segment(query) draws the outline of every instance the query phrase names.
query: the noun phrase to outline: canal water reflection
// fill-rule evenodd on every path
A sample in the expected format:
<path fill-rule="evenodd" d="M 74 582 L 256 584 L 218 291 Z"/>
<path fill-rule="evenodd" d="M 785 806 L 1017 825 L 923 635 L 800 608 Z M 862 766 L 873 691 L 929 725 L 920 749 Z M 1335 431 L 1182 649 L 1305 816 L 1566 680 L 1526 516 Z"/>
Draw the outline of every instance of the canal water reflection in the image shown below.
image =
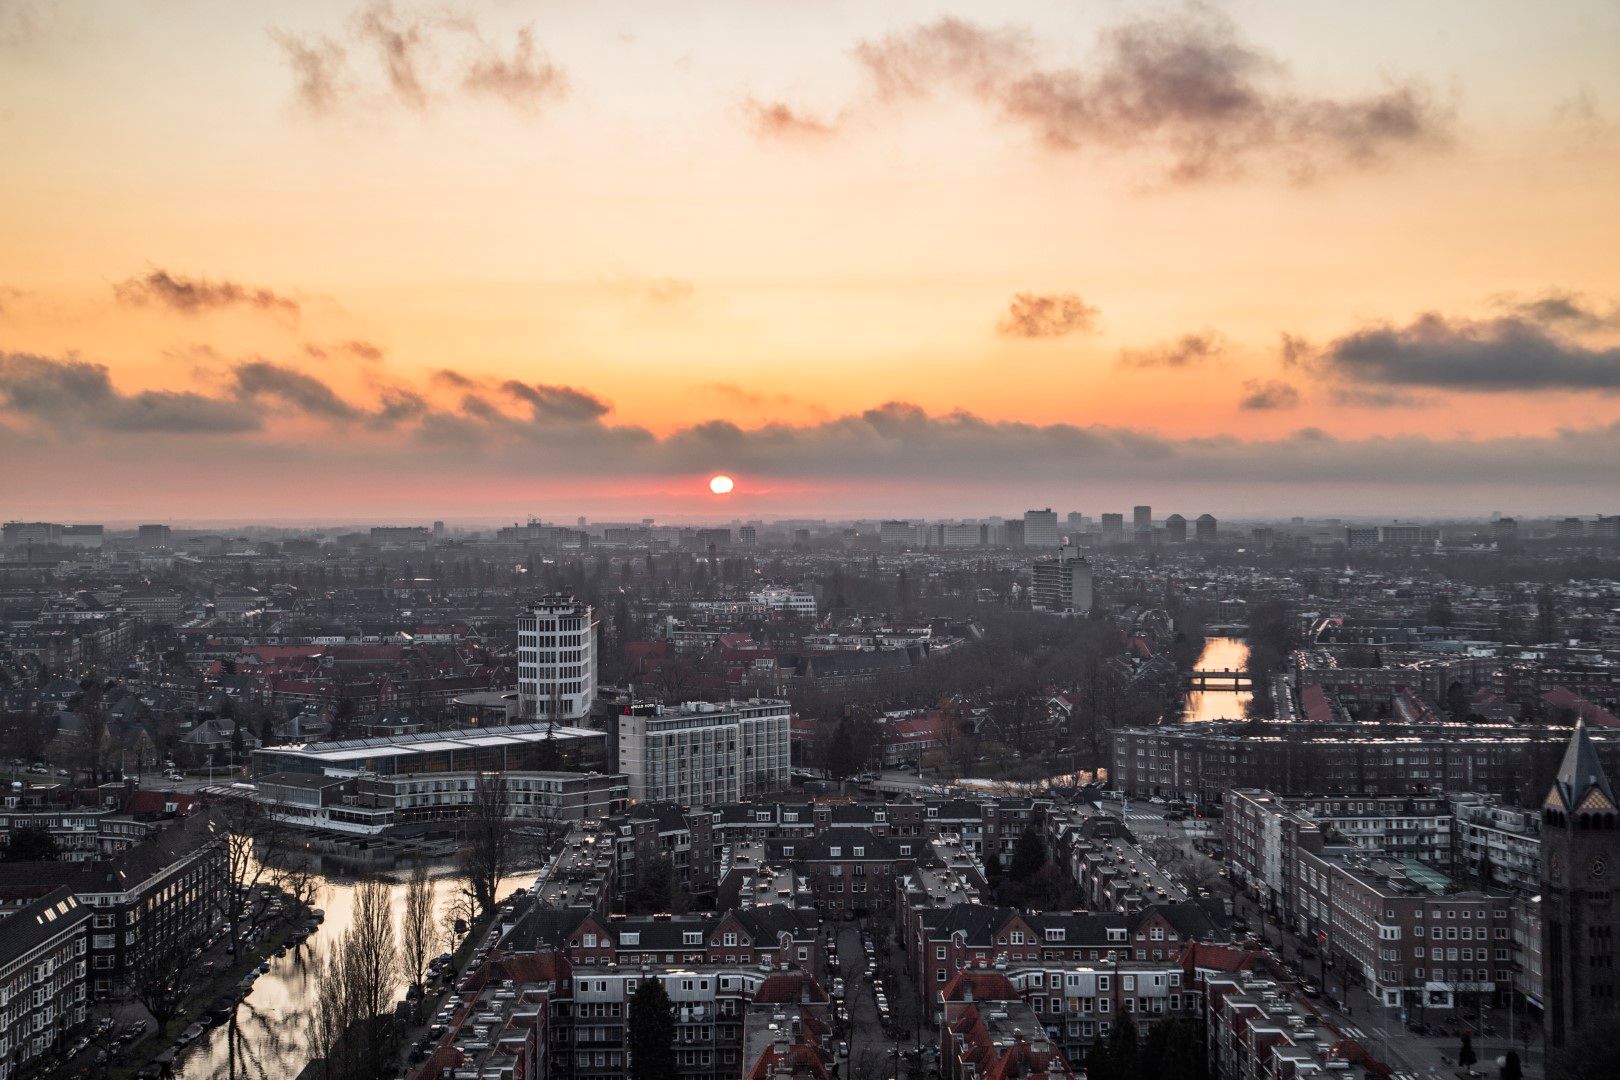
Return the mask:
<path fill-rule="evenodd" d="M 1227 719 L 1244 719 L 1248 705 L 1253 696 L 1251 691 L 1211 689 L 1194 689 L 1186 694 L 1183 711 L 1183 720 L 1187 722 L 1206 722 Z M 1193 669 L 1203 671 L 1244 670 L 1250 650 L 1242 638 L 1224 637 L 1208 637 Z"/>
<path fill-rule="evenodd" d="M 326 914 L 318 932 L 302 945 L 288 949 L 286 956 L 269 959 L 270 971 L 256 979 L 249 994 L 235 1009 L 233 1021 L 211 1029 L 179 1057 L 173 1074 L 181 1080 L 293 1079 L 310 1060 L 306 1013 L 315 996 L 314 976 L 318 961 L 352 923 L 355 886 L 354 878 L 334 876 L 323 878 L 314 905 Z M 436 922 L 448 907 L 458 887 L 448 864 L 432 865 Z M 398 921 L 403 912 L 409 865 L 403 864 L 381 874 L 388 883 L 398 939 Z M 499 891 L 502 899 L 527 879 L 519 872 L 505 879 Z M 398 980 L 393 996 L 396 1000 L 405 992 L 404 980 Z M 448 939 L 435 953 L 448 947 Z"/>

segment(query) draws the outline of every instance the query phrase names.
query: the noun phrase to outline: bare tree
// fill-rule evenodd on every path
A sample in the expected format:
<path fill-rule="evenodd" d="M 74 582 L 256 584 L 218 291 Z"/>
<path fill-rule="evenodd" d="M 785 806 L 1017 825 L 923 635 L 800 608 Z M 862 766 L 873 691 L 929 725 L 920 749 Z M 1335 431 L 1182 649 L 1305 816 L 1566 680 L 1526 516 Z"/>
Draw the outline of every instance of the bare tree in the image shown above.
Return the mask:
<path fill-rule="evenodd" d="M 507 818 L 507 782 L 503 772 L 479 774 L 465 824 L 464 840 L 458 855 L 458 865 L 463 881 L 463 889 L 469 898 L 474 913 L 479 919 L 488 916 L 495 908 L 498 887 L 507 870 L 512 853 L 512 827 Z"/>
<path fill-rule="evenodd" d="M 272 882 L 274 877 L 274 849 L 278 847 L 279 830 L 262 806 L 247 797 L 231 797 L 221 801 L 213 811 L 225 834 L 227 888 L 223 901 L 223 914 L 229 928 L 229 938 L 233 957 L 240 955 L 244 935 L 264 918 L 268 901 L 260 894 L 259 887 Z"/>
<path fill-rule="evenodd" d="M 150 912 L 138 932 L 138 940 L 130 955 L 126 981 L 132 995 L 144 1005 L 157 1024 L 160 1036 L 177 1013 L 194 986 L 196 963 L 203 950 L 206 927 L 180 924 Z"/>
<path fill-rule="evenodd" d="M 364 1059 L 372 1075 L 380 1075 L 384 1042 L 377 1022 L 389 1008 L 398 966 L 398 952 L 388 887 L 381 881 L 369 880 L 360 883 L 355 889 L 353 922 L 344 935 L 342 948 L 345 952 L 346 980 L 350 983 Z"/>
<path fill-rule="evenodd" d="M 314 966 L 316 992 L 304 1016 L 310 1054 L 323 1062 L 325 1075 L 329 1078 L 343 1076 L 348 1072 L 346 1056 L 342 1053 L 345 1037 L 357 1014 L 357 1002 L 349 962 L 350 953 L 346 935 L 330 946 Z"/>
<path fill-rule="evenodd" d="M 421 987 L 436 938 L 434 920 L 434 900 L 433 887 L 425 864 L 418 863 L 412 870 L 406 889 L 401 925 L 400 958 L 401 974 L 409 985 Z"/>

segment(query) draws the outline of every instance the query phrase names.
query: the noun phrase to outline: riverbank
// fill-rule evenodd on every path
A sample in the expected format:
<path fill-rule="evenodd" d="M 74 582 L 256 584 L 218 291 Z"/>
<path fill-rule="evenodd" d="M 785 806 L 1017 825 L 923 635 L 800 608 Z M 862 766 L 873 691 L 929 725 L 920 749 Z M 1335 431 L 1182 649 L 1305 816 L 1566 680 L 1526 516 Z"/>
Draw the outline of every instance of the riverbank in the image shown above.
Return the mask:
<path fill-rule="evenodd" d="M 228 941 L 219 942 L 197 958 L 198 971 L 207 977 L 198 982 L 162 1032 L 148 1016 L 151 1028 L 143 1037 L 113 1057 L 106 1074 L 115 1079 L 162 1076 L 171 1071 L 200 1036 L 181 1042 L 184 1032 L 199 1024 L 204 1032 L 222 1025 L 218 1013 L 229 1010 L 230 1016 L 222 1023 L 233 1024 L 235 1011 L 259 974 L 259 969 L 282 950 L 301 947 L 302 942 L 319 930 L 319 923 L 286 893 L 275 893 L 287 911 L 266 925 L 251 946 L 232 959 Z"/>

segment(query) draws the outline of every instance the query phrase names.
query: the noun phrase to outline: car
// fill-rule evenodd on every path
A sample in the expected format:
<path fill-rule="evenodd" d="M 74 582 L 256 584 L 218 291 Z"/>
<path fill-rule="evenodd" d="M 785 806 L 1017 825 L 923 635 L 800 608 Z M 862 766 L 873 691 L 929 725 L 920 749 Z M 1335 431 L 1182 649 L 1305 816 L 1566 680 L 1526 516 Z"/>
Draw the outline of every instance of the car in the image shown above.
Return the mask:
<path fill-rule="evenodd" d="M 832 986 L 832 995 L 835 997 L 843 997 L 845 993 L 845 984 L 843 978 L 834 978 Z"/>
<path fill-rule="evenodd" d="M 70 775 L 68 770 L 64 768 L 59 768 L 55 770 L 55 775 L 58 777 L 67 777 Z"/>

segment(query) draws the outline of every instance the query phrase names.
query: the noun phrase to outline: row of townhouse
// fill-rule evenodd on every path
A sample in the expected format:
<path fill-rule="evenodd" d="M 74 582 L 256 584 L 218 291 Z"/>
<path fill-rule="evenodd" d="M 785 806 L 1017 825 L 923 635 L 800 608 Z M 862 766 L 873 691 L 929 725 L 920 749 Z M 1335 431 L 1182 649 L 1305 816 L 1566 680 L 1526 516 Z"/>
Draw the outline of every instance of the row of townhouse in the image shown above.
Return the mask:
<path fill-rule="evenodd" d="M 623 815 L 581 824 L 570 832 L 558 858 L 543 875 L 542 890 L 553 903 L 611 908 L 614 898 L 626 896 L 661 859 L 669 862 L 683 886 L 696 895 L 715 896 L 728 872 L 738 863 L 734 852 L 748 850 L 756 868 L 792 874 L 794 898 L 803 896 L 827 917 L 848 918 L 888 913 L 895 902 L 895 884 L 914 868 L 971 860 L 982 886 L 984 851 L 991 850 L 1006 864 L 1020 834 L 1039 825 L 1039 804 L 1015 799 L 1010 806 L 989 804 L 970 817 L 947 805 L 819 804 L 744 804 L 712 810 L 690 811 L 669 803 L 636 805 Z M 930 816 L 929 811 L 948 809 L 951 817 Z M 896 810 L 906 811 L 900 822 L 890 816 Z"/>
<path fill-rule="evenodd" d="M 645 916 L 605 915 L 591 909 L 559 909 L 534 905 L 521 915 L 507 940 L 509 949 L 533 951 L 551 949 L 565 956 L 577 968 L 729 964 L 776 970 L 797 969 L 820 979 L 826 973 L 832 939 L 815 912 L 774 905 L 750 909 L 672 915 L 664 914 Z"/>
<path fill-rule="evenodd" d="M 0 921 L 0 1080 L 44 1075 L 44 1060 L 67 1044 L 69 1033 L 85 1021 L 88 996 L 86 929 L 92 913 L 66 887 L 56 887 Z"/>
<path fill-rule="evenodd" d="M 919 986 L 937 989 L 959 972 L 1056 963 L 1079 964 L 1157 964 L 1175 961 L 1190 942 L 1226 942 L 1231 936 L 1213 922 L 1203 907 L 1190 903 L 1156 906 L 1131 915 L 1109 912 L 1036 912 L 959 902 L 948 906 L 923 908 L 908 912 L 904 926 L 908 966 Z"/>
<path fill-rule="evenodd" d="M 799 971 L 773 971 L 739 965 L 683 964 L 657 969 L 647 966 L 579 967 L 559 950 L 545 949 L 493 955 L 465 978 L 450 1003 L 454 1015 L 427 1060 L 410 1074 L 413 1080 L 436 1080 L 448 1076 L 572 1077 L 576 1080 L 620 1080 L 629 1070 L 631 1059 L 629 1013 L 635 992 L 650 979 L 660 983 L 674 1006 L 676 1072 L 669 1080 L 731 1080 L 757 1074 L 761 1061 L 773 1066 L 805 1054 L 824 1072 L 832 1061 L 830 996 L 812 976 Z"/>

